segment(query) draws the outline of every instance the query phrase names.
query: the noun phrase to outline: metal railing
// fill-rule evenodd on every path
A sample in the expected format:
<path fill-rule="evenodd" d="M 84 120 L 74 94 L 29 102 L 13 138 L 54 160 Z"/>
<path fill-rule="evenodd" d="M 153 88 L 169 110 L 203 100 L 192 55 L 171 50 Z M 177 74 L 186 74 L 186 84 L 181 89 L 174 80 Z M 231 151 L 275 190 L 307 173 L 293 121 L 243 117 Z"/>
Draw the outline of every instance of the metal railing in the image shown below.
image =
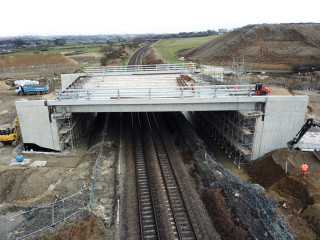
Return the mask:
<path fill-rule="evenodd" d="M 71 99 L 97 100 L 101 99 L 106 100 L 139 99 L 170 99 L 193 98 L 212 98 L 221 96 L 225 97 L 228 96 L 232 97 L 237 96 L 246 96 L 251 97 L 254 93 L 254 89 L 255 85 L 209 85 L 205 86 L 176 86 L 160 87 L 156 87 L 118 88 L 110 88 L 88 89 L 76 89 L 56 90 L 58 100 Z"/>
<path fill-rule="evenodd" d="M 174 64 L 165 64 L 143 65 L 134 65 L 116 66 L 112 66 L 90 67 L 85 67 L 84 70 L 85 73 L 94 74 L 103 74 L 125 73 L 130 73 L 145 72 L 143 73 L 152 72 L 184 72 L 191 73 L 195 71 L 196 67 L 194 63 L 178 63 Z"/>
<path fill-rule="evenodd" d="M 102 133 L 102 137 L 100 149 L 93 172 L 92 181 L 90 186 L 81 190 L 74 194 L 55 202 L 37 207 L 30 210 L 22 212 L 12 216 L 0 216 L 0 240 L 23 239 L 40 232 L 50 227 L 54 227 L 57 223 L 62 222 L 75 215 L 83 212 L 87 207 L 92 213 L 93 209 L 95 192 L 95 187 L 100 166 L 102 156 L 104 149 L 104 144 L 107 128 L 108 116 L 107 114 L 104 128 Z"/>
<path fill-rule="evenodd" d="M 42 231 L 49 227 L 53 227 L 58 223 L 64 221 L 69 218 L 81 212 L 86 208 L 85 199 L 84 199 L 88 194 L 89 188 L 85 188 L 80 191 L 61 200 L 45 205 L 17 214 L 13 216 L 0 216 L 0 239 L 4 239 L 8 240 L 13 239 L 22 239 L 30 236 L 34 234 Z"/>
<path fill-rule="evenodd" d="M 100 170 L 101 158 L 103 154 L 104 148 L 104 142 L 106 134 L 107 129 L 107 125 L 109 117 L 109 113 L 106 113 L 106 118 L 104 127 L 102 133 L 102 139 L 99 153 L 94 167 L 92 181 L 91 185 L 90 200 L 90 211 L 93 212 L 94 204 L 94 200 L 95 188 L 98 176 L 99 170 Z"/>
<path fill-rule="evenodd" d="M 5 68 L 0 68 L 0 74 L 13 73 L 17 73 L 41 71 L 55 70 L 60 69 L 74 69 L 79 68 L 80 65 L 75 65 L 57 64 L 41 64 L 43 65 L 29 66 L 16 66 Z"/>

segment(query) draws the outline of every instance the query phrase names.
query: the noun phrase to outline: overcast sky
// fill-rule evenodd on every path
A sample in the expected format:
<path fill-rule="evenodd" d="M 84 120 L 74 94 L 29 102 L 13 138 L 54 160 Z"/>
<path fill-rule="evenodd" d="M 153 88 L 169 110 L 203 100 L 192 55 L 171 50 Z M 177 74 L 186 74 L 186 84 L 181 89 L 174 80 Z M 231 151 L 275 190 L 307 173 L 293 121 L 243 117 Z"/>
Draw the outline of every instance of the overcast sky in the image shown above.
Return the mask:
<path fill-rule="evenodd" d="M 289 1 L 279 0 L 258 1 L 250 0 L 198 0 L 194 1 L 182 0 L 162 0 L 158 1 L 146 0 L 88 0 L 84 1 L 76 0 L 2 0 L 0 4 L 0 36 L 35 35 L 74 35 L 132 33 L 174 33 L 187 31 L 217 30 L 221 28 L 230 29 L 256 23 L 282 23 L 315 22 L 320 23 L 320 0 L 293 0 Z"/>

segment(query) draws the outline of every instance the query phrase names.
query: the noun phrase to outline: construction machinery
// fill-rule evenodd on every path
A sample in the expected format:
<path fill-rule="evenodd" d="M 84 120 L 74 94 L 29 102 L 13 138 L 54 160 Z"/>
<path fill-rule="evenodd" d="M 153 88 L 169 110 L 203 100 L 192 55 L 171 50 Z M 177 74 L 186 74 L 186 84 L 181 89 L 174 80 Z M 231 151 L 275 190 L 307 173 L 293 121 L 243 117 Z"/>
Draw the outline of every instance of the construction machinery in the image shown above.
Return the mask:
<path fill-rule="evenodd" d="M 17 130 L 18 118 L 16 117 L 14 121 L 14 126 L 1 126 L 0 129 L 0 148 L 4 146 L 4 144 L 11 143 L 13 147 L 17 145 L 17 141 L 18 137 Z"/>
<path fill-rule="evenodd" d="M 320 128 L 320 123 L 319 123 L 311 118 L 309 118 L 296 135 L 293 139 L 294 140 L 289 141 L 287 144 L 289 151 L 293 151 L 292 150 L 294 147 L 301 139 L 308 130 L 312 127 Z M 320 161 L 320 153 L 315 148 L 314 153 L 314 154 Z"/>
<path fill-rule="evenodd" d="M 261 83 L 256 83 L 255 90 L 255 95 L 266 95 L 270 93 L 270 89 L 267 87 L 263 86 L 263 84 Z"/>
<path fill-rule="evenodd" d="M 49 93 L 49 84 L 45 84 L 43 85 L 22 85 L 24 86 L 19 85 L 15 88 L 17 89 L 15 90 L 18 95 L 24 95 L 37 94 L 37 95 Z"/>

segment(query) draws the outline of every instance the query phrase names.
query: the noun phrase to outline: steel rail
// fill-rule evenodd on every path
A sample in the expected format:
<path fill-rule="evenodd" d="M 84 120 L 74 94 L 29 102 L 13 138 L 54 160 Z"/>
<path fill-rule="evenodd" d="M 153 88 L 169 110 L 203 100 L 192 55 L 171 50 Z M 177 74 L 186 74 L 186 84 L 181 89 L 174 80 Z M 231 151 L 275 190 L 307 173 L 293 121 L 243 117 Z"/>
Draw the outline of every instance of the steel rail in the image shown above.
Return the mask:
<path fill-rule="evenodd" d="M 146 50 L 151 44 L 151 43 L 148 44 L 140 48 L 133 54 L 129 60 L 128 65 L 137 65 L 142 64 L 142 56 L 143 54 Z"/>
<path fill-rule="evenodd" d="M 196 235 L 194 230 L 189 216 L 178 184 L 177 179 L 173 171 L 168 154 L 160 134 L 160 129 L 157 123 L 157 121 L 153 113 L 147 114 L 150 129 L 157 156 L 157 159 L 160 166 L 162 177 L 164 181 L 165 185 L 165 189 L 169 200 L 173 218 L 175 223 L 176 233 L 176 237 L 179 239 L 186 239 L 190 240 L 193 239 L 197 239 Z"/>
<path fill-rule="evenodd" d="M 138 114 L 136 113 L 134 117 L 132 114 L 132 126 L 134 145 L 134 155 L 135 163 L 136 179 L 137 193 L 139 213 L 140 233 L 141 239 L 160 239 L 159 234 L 156 217 L 155 208 L 153 201 L 151 189 L 149 181 L 148 170 L 145 159 L 142 141 L 141 132 L 141 128 Z"/>

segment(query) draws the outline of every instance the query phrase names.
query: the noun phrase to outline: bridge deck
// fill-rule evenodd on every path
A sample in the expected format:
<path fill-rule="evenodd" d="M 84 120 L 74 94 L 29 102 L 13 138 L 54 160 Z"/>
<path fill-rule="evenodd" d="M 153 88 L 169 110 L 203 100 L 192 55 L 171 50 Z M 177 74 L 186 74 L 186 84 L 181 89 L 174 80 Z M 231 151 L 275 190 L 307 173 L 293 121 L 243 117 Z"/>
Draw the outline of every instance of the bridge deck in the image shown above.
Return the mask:
<path fill-rule="evenodd" d="M 203 98 L 224 97 L 245 96 L 250 97 L 253 93 L 254 85 L 209 85 L 207 82 L 197 81 L 192 78 L 188 75 L 172 74 L 146 74 L 142 75 L 132 75 L 110 76 L 110 75 L 86 77 L 78 78 L 74 83 L 70 85 L 68 89 L 57 91 L 57 99 L 60 100 L 72 99 L 93 100 L 105 100 L 138 99 L 151 99 L 190 98 Z"/>

